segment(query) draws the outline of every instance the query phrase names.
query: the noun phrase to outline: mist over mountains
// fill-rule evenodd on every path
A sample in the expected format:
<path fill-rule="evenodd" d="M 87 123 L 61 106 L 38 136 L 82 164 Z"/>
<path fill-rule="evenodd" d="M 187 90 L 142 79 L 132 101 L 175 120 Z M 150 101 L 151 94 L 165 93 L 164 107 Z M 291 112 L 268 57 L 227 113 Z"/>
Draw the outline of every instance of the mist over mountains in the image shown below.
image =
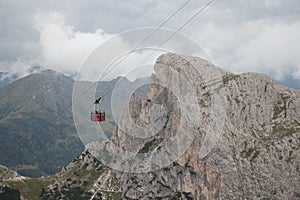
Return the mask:
<path fill-rule="evenodd" d="M 10 83 L 18 79 L 19 78 L 17 74 L 11 74 L 4 72 L 0 72 L 0 88 L 4 87 L 4 86 L 9 84 Z"/>

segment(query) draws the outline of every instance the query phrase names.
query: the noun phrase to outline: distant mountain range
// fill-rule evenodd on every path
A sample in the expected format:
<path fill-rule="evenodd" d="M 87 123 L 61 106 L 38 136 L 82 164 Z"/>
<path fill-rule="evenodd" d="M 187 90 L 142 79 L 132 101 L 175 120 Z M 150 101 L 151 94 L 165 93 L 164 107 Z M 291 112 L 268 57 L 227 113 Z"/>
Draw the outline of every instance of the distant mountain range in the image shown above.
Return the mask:
<path fill-rule="evenodd" d="M 17 171 L 23 175 L 36 177 L 47 174 L 52 174 L 58 171 L 83 150 L 83 146 L 77 135 L 73 122 L 71 110 L 71 98 L 72 88 L 74 80 L 56 72 L 47 70 L 41 73 L 37 73 L 20 79 L 0 89 L 0 163 L 5 165 Z"/>
<path fill-rule="evenodd" d="M 9 167 L 17 171 L 23 175 L 37 177 L 42 175 L 53 174 L 59 171 L 83 150 L 83 145 L 78 137 L 74 124 L 71 111 L 72 95 L 74 80 L 59 73 L 49 70 L 40 73 L 36 73 L 20 79 L 7 85 L 0 89 L 0 163 Z M 100 85 L 110 86 L 112 82 L 107 82 Z"/>
<path fill-rule="evenodd" d="M 59 171 L 71 161 L 75 157 L 83 151 L 84 147 L 78 136 L 73 120 L 72 109 L 72 95 L 74 80 L 60 73 L 51 70 L 47 70 L 38 73 L 34 73 L 4 86 L 0 90 L 0 163 L 10 168 L 15 170 L 22 175 L 33 177 L 40 177 L 38 176 L 53 174 Z M 80 82 L 87 88 L 94 84 L 98 84 L 96 95 L 102 96 L 104 92 L 107 93 L 101 102 L 101 106 L 106 110 L 107 116 L 107 120 L 102 127 L 106 135 L 110 136 L 115 123 L 111 118 L 111 102 L 110 100 L 112 91 L 110 91 L 120 79 L 120 77 L 110 81 L 101 81 L 96 83 L 88 82 Z M 130 86 L 131 82 L 122 77 L 123 84 Z M 147 87 L 143 90 L 139 90 L 141 94 L 146 93 Z M 91 106 L 93 102 L 87 101 Z"/>

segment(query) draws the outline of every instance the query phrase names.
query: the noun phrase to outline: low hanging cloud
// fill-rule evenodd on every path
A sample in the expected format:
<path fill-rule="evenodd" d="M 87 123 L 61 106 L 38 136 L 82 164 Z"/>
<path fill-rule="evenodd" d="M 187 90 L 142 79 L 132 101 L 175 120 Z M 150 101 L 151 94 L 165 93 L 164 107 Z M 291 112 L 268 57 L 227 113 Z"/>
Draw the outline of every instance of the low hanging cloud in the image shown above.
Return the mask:
<path fill-rule="evenodd" d="M 270 18 L 248 19 L 239 19 L 236 13 L 230 10 L 220 11 L 212 9 L 208 11 L 207 19 L 211 15 L 218 13 L 217 19 L 224 18 L 228 19 L 226 24 L 217 20 L 213 20 L 207 23 L 199 22 L 191 35 L 205 47 L 211 55 L 216 64 L 225 69 L 239 73 L 242 72 L 259 72 L 268 74 L 279 80 L 291 77 L 300 80 L 300 59 L 299 55 L 300 49 L 300 35 L 300 21 L 293 18 L 282 19 L 278 18 Z M 265 7 L 280 6 L 281 1 L 273 1 L 265 1 Z"/>
<path fill-rule="evenodd" d="M 242 71 L 249 70 L 267 73 L 269 73 L 278 79 L 284 79 L 288 75 L 293 75 L 295 78 L 300 79 L 300 75 L 295 72 L 300 71 L 300 60 L 299 55 L 300 49 L 299 45 L 294 44 L 300 44 L 300 22 L 296 22 L 291 24 L 282 23 L 268 24 L 260 25 L 260 21 L 251 25 L 248 29 L 253 29 L 260 33 L 256 36 L 250 37 L 243 43 L 234 51 L 233 55 L 236 59 L 231 65 L 235 71 Z"/>
<path fill-rule="evenodd" d="M 73 27 L 65 24 L 65 20 L 63 15 L 57 12 L 52 12 L 46 15 L 36 15 L 36 27 L 40 34 L 39 42 L 42 48 L 41 54 L 39 59 L 42 66 L 48 68 L 63 72 L 73 72 L 78 70 L 80 66 L 92 51 L 102 43 L 106 40 L 112 36 L 101 29 L 97 29 L 94 33 L 75 31 Z"/>

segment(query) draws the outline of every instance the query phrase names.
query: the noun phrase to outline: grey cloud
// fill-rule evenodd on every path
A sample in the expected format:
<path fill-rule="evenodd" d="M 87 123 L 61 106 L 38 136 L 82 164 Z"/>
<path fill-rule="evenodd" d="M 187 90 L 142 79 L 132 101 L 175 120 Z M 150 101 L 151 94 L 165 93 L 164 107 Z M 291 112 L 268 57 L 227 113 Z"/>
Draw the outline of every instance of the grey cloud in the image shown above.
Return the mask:
<path fill-rule="evenodd" d="M 237 1 L 223 1 L 217 4 L 191 26 L 186 32 L 194 38 L 201 44 L 208 49 L 217 64 L 227 69 L 237 72 L 253 71 L 266 73 L 278 79 L 282 79 L 293 74 L 294 78 L 300 79 L 300 61 L 297 54 L 300 49 L 296 44 L 300 43 L 300 39 L 299 35 L 300 29 L 300 18 L 298 2 L 294 1 L 275 1 L 279 4 L 272 6 L 270 0 L 266 3 L 263 1 L 253 0 L 251 1 L 239 1 L 239 3 L 233 4 Z"/>
<path fill-rule="evenodd" d="M 29 2 L 27 4 L 22 1 L 18 2 L 10 1 L 0 1 L 0 14 L 1 12 L 0 21 L 1 26 L 0 33 L 1 37 L 0 38 L 0 61 L 11 61 L 15 60 L 20 57 L 31 59 L 39 54 L 39 46 L 37 42 L 39 35 L 37 31 L 32 27 L 34 14 Z"/>
<path fill-rule="evenodd" d="M 46 0 L 42 1 L 32 0 L 17 1 L 2 0 L 0 4 L 0 62 L 18 62 L 18 66 L 22 66 L 20 60 L 27 64 L 34 63 L 39 65 L 45 51 L 45 42 L 39 37 L 46 34 L 36 27 L 36 15 L 57 12 L 64 16 L 64 27 L 72 28 L 71 33 L 76 35 L 77 40 L 72 40 L 75 47 L 82 35 L 91 38 L 96 35 L 96 31 L 102 29 L 108 36 L 131 28 L 157 26 L 173 12 L 185 0 L 170 0 L 166 1 L 152 0 L 132 0 L 128 1 L 114 0 L 92 0 L 88 1 L 76 0 L 61 1 L 57 0 Z M 277 30 L 276 26 L 290 31 L 282 31 L 285 48 L 289 47 L 289 42 L 299 42 L 294 31 L 298 31 L 298 26 L 300 19 L 300 2 L 296 0 L 230 0 L 224 1 L 216 0 L 214 4 L 203 14 L 198 17 L 184 33 L 193 38 L 207 49 L 220 66 L 224 66 L 230 69 L 236 69 L 236 65 L 249 65 L 243 70 L 258 70 L 274 75 L 276 70 L 284 67 L 289 68 L 283 72 L 290 74 L 294 72 L 300 76 L 300 68 L 299 63 L 292 52 L 300 50 L 294 47 L 280 54 L 281 64 L 273 67 L 268 66 L 274 63 L 255 58 L 254 47 L 258 46 L 266 51 L 269 47 L 273 40 L 278 40 L 280 35 L 273 35 L 271 30 Z M 168 23 L 163 27 L 176 29 L 187 20 L 207 1 L 192 0 L 189 4 Z M 277 50 L 269 51 L 270 57 L 278 55 Z M 261 41 L 265 37 L 269 37 L 268 45 Z M 50 67 L 51 63 L 59 64 L 60 59 L 53 59 L 58 61 L 47 63 Z M 20 69 L 20 67 L 12 67 L 12 69 Z M 263 32 L 263 27 L 269 30 Z M 293 37 L 287 40 L 286 36 Z M 67 52 L 69 56 L 73 52 Z M 52 40 L 55 43 L 60 42 Z"/>

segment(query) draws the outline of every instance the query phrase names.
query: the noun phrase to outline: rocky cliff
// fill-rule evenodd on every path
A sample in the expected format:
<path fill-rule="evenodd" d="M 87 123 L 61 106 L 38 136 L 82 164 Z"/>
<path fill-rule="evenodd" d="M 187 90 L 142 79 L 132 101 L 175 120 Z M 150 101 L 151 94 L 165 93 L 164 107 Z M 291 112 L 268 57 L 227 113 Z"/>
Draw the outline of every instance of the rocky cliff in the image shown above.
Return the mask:
<path fill-rule="evenodd" d="M 255 73 L 233 74 L 222 70 L 199 58 L 169 54 L 159 57 L 155 66 L 155 75 L 151 78 L 159 79 L 161 84 L 152 84 L 146 97 L 139 99 L 138 95 L 133 95 L 129 104 L 131 118 L 125 118 L 121 124 L 134 124 L 146 125 L 150 123 L 149 117 L 152 105 L 162 105 L 165 109 L 167 114 L 155 119 L 162 121 L 167 118 L 163 127 L 158 134 L 144 138 L 138 138 L 130 135 L 129 129 L 116 129 L 111 140 L 113 144 L 138 156 L 142 153 L 149 153 L 154 155 L 177 136 L 179 126 L 187 127 L 183 133 L 184 137 L 194 137 L 192 142 L 185 152 L 167 166 L 157 170 L 140 174 L 136 164 L 123 163 L 133 171 L 122 174 L 123 190 L 123 199 L 149 199 L 153 198 L 168 199 L 299 199 L 300 172 L 299 168 L 300 162 L 299 150 L 300 138 L 300 92 L 280 85 L 268 76 Z M 188 110 L 188 116 L 184 116 L 180 102 L 185 100 L 177 96 L 171 90 L 177 89 L 162 87 L 169 82 L 171 86 L 176 86 L 181 95 L 188 95 L 185 87 L 181 87 L 181 81 L 188 81 L 195 89 L 198 104 L 200 108 L 198 112 L 201 116 L 195 116 L 195 111 Z M 96 156 L 103 156 L 103 153 L 96 154 L 110 148 L 107 142 L 106 145 L 90 145 L 90 150 Z M 178 72 L 186 79 L 180 79 L 180 75 L 170 76 L 172 69 Z M 192 127 L 188 127 L 188 121 L 199 120 L 200 123 L 194 123 Z M 178 149 L 171 149 L 179 153 L 183 145 L 178 142 Z M 116 162 L 112 156 L 111 162 Z M 160 159 L 168 159 L 167 156 Z M 150 160 L 155 158 L 150 156 Z"/>

